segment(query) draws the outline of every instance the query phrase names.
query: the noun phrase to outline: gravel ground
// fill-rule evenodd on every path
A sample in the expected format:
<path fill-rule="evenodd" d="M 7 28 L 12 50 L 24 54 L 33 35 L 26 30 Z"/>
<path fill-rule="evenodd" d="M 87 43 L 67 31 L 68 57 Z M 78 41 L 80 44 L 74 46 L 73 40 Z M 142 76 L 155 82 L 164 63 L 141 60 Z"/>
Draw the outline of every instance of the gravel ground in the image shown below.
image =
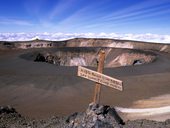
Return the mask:
<path fill-rule="evenodd" d="M 145 120 L 146 119 L 141 120 L 129 121 L 122 123 L 122 121 L 115 118 L 115 115 L 111 117 L 111 116 L 107 115 L 111 112 L 106 112 L 106 108 L 108 110 L 113 109 L 108 106 L 101 106 L 95 107 L 97 106 L 92 105 L 83 113 L 75 113 L 67 117 L 60 117 L 54 116 L 50 118 L 42 120 L 36 120 L 24 117 L 18 113 L 15 109 L 9 106 L 5 107 L 0 107 L 0 128 L 83 128 L 83 124 L 85 128 L 170 128 L 170 119 L 169 119 L 164 122 L 160 122 Z M 95 120 L 97 116 L 98 120 Z M 74 122 L 77 121 L 76 123 Z M 108 122 L 111 121 L 113 122 Z"/>

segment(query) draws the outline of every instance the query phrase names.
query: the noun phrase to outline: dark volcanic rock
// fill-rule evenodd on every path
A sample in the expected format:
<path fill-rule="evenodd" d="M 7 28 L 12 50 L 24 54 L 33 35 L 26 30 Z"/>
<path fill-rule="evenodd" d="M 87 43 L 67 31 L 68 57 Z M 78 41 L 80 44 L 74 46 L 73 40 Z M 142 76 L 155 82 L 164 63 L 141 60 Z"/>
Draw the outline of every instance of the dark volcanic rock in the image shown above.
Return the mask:
<path fill-rule="evenodd" d="M 54 62 L 54 56 L 50 54 L 48 55 L 47 55 L 45 59 L 47 63 L 53 64 Z"/>
<path fill-rule="evenodd" d="M 122 119 L 119 117 L 114 108 L 108 107 L 110 106 L 105 106 L 92 103 L 91 103 L 85 113 L 81 114 L 74 114 L 72 118 L 68 118 L 70 119 L 66 121 L 69 122 L 69 128 L 121 128 L 123 124 L 124 124 Z"/>
<path fill-rule="evenodd" d="M 45 62 L 46 60 L 43 54 L 39 53 L 38 54 L 35 59 L 34 61 L 39 62 Z"/>
<path fill-rule="evenodd" d="M 170 121 L 169 123 L 165 123 L 168 121 L 163 122 L 159 122 L 147 120 L 143 119 L 143 120 L 127 121 L 125 126 L 123 127 L 126 128 L 170 128 Z"/>
<path fill-rule="evenodd" d="M 7 114 L 10 113 L 17 113 L 15 109 L 10 106 L 4 106 L 6 107 L 1 106 L 0 109 L 0 114 L 7 113 Z"/>
<path fill-rule="evenodd" d="M 5 106 L 7 107 L 0 107 L 0 128 L 66 128 L 67 124 L 65 122 L 65 118 L 61 117 L 56 117 L 54 116 L 48 119 L 44 120 L 36 120 L 25 117 L 23 117 L 13 108 L 9 106 Z"/>
<path fill-rule="evenodd" d="M 43 120 L 36 120 L 21 116 L 15 109 L 9 106 L 5 107 L 0 107 L 0 128 L 170 128 L 170 119 L 169 119 L 164 122 L 159 122 L 146 120 L 142 120 L 128 121 L 124 123 L 123 121 L 116 112 L 115 109 L 108 106 L 92 104 L 91 103 L 85 113 L 77 113 L 77 112 L 67 117 L 60 117 L 54 116 L 50 118 Z"/>

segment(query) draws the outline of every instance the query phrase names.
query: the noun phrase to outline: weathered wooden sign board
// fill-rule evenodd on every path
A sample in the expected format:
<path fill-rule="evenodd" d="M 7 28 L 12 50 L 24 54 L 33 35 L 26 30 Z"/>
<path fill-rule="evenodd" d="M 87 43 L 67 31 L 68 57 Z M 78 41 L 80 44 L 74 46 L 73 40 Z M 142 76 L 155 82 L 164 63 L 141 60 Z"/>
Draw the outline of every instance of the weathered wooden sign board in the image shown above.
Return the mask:
<path fill-rule="evenodd" d="M 105 85 L 109 87 L 114 88 L 118 90 L 123 91 L 123 83 L 122 81 L 111 77 L 95 71 L 88 69 L 84 67 L 78 66 L 78 76 L 82 77 L 95 82 L 99 83 L 103 85 Z"/>
<path fill-rule="evenodd" d="M 105 53 L 102 49 L 99 53 L 99 59 L 97 65 L 98 63 L 97 72 L 86 68 L 84 67 L 79 66 L 78 69 L 78 76 L 85 78 L 92 81 L 96 82 L 96 84 L 94 94 L 93 102 L 97 104 L 99 104 L 100 100 L 101 85 L 105 85 L 109 87 L 114 88 L 118 90 L 123 91 L 123 83 L 122 81 L 111 77 L 106 75 L 102 74 L 104 66 L 105 54 Z"/>

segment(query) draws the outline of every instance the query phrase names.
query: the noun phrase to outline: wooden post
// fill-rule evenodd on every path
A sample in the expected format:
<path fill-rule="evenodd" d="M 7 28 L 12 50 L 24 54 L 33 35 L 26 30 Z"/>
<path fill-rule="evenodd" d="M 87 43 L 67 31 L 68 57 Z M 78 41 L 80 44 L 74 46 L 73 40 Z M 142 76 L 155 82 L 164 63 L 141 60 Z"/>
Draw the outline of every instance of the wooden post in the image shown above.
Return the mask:
<path fill-rule="evenodd" d="M 102 73 L 103 73 L 104 66 L 105 54 L 105 53 L 102 49 L 99 53 L 99 58 L 97 68 L 97 72 Z M 101 103 L 100 102 L 100 95 L 101 89 L 101 85 L 102 84 L 96 83 L 95 87 L 94 94 L 93 102 L 97 104 Z"/>

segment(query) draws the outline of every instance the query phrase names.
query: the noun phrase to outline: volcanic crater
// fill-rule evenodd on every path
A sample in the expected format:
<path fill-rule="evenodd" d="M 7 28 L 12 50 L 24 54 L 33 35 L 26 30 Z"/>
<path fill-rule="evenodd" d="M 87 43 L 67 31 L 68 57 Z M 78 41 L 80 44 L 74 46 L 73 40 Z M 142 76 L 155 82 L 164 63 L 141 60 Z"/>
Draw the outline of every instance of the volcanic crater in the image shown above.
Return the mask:
<path fill-rule="evenodd" d="M 50 117 L 54 115 L 61 116 L 70 115 L 71 113 L 84 111 L 92 100 L 95 83 L 79 77 L 77 75 L 77 65 L 86 66 L 92 70 L 96 70 L 98 58 L 98 54 L 100 50 L 104 50 L 106 54 L 104 73 L 105 74 L 123 81 L 124 91 L 122 92 L 102 86 L 101 104 L 106 104 L 112 106 L 118 106 L 122 108 L 132 108 L 135 106 L 142 108 L 149 106 L 151 108 L 156 107 L 169 106 L 170 82 L 169 78 L 170 74 L 170 45 L 168 44 L 141 42 L 126 40 L 83 38 L 78 38 L 62 41 L 50 41 L 40 40 L 13 42 L 0 42 L 0 105 L 10 105 L 16 108 L 18 112 L 25 116 L 38 119 Z M 153 115 L 157 120 L 159 116 L 162 120 L 168 117 L 168 113 L 166 115 Z M 154 119 L 149 115 L 141 118 L 150 119 Z M 129 119 L 138 119 L 141 117 L 134 117 Z M 151 100 L 153 104 L 147 104 Z M 163 97 L 160 101 L 159 97 Z"/>
<path fill-rule="evenodd" d="M 69 47 L 65 48 L 62 48 L 52 49 L 40 51 L 29 52 L 21 55 L 20 57 L 27 60 L 38 62 L 44 62 L 56 65 L 57 66 L 84 66 L 95 67 L 97 66 L 98 58 L 98 54 L 100 50 L 104 50 L 106 54 L 105 67 L 109 68 L 113 67 L 128 66 L 145 64 L 150 63 L 156 60 L 156 54 L 150 51 L 135 50 L 129 49 L 123 49 L 123 50 L 119 48 L 103 48 L 85 47 Z"/>

